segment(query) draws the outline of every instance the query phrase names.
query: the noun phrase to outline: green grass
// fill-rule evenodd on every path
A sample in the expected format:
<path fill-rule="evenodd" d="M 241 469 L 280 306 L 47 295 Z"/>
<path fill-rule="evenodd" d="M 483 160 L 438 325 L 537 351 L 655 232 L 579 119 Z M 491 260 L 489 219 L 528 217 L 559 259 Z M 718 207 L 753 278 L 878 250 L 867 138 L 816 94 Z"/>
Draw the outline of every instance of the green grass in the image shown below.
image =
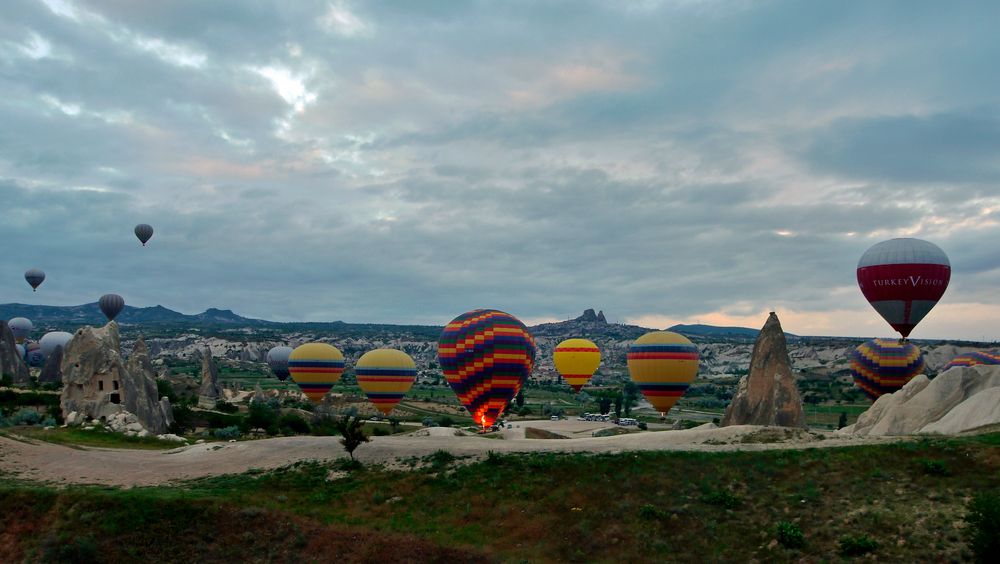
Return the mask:
<path fill-rule="evenodd" d="M 88 431 L 78 427 L 57 428 L 46 430 L 40 427 L 20 427 L 7 430 L 12 434 L 31 439 L 72 446 L 158 450 L 164 450 L 178 447 L 182 444 L 160 440 L 153 437 L 129 437 L 119 433 L 114 433 L 98 428 Z"/>
<path fill-rule="evenodd" d="M 838 560 L 841 555 L 866 550 L 885 561 L 956 560 L 970 557 L 961 523 L 973 493 L 1000 489 L 1000 434 L 995 436 L 843 448 L 723 453 L 645 452 L 604 455 L 574 454 L 492 455 L 481 462 L 454 464 L 449 455 L 435 452 L 419 470 L 402 472 L 367 466 L 331 480 L 334 464 L 300 463 L 280 470 L 204 479 L 173 487 L 120 489 L 81 487 L 59 490 L 16 483 L 0 477 L 0 504 L 33 509 L 11 511 L 20 528 L 35 527 L 13 539 L 7 560 L 20 560 L 24 554 L 41 554 L 43 539 L 84 532 L 110 560 L 142 557 L 145 553 L 121 552 L 162 549 L 163 558 L 183 558 L 174 539 L 183 538 L 188 551 L 206 550 L 202 561 L 237 559 L 284 561 L 323 559 L 316 544 L 297 544 L 297 533 L 320 534 L 325 526 L 391 541 L 401 534 L 433 551 L 447 547 L 469 557 L 481 550 L 503 561 L 648 561 L 653 554 L 668 554 L 677 560 L 789 562 L 811 554 L 822 560 Z M 256 531 L 255 522 L 273 526 L 290 539 L 277 554 L 251 537 L 243 548 L 235 535 Z M 236 542 L 221 554 L 216 537 L 199 533 L 203 530 L 222 531 L 221 537 Z M 927 474 L 928 460 L 950 469 L 948 475 Z M 7 525 L 0 515 L 0 532 Z"/>

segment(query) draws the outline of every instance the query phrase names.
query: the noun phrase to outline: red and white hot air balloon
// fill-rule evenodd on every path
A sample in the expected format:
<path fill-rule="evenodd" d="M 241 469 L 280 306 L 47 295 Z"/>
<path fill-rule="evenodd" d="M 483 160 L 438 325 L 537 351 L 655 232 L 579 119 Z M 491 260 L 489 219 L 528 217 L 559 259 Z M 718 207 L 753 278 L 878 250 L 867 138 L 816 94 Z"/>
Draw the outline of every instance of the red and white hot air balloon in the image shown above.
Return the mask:
<path fill-rule="evenodd" d="M 950 262 L 944 251 L 932 243 L 914 238 L 898 238 L 878 243 L 867 250 L 859 261 L 857 271 L 858 284 L 865 297 L 877 312 L 905 339 L 919 322 L 923 319 L 942 297 L 949 283 L 951 271 Z"/>

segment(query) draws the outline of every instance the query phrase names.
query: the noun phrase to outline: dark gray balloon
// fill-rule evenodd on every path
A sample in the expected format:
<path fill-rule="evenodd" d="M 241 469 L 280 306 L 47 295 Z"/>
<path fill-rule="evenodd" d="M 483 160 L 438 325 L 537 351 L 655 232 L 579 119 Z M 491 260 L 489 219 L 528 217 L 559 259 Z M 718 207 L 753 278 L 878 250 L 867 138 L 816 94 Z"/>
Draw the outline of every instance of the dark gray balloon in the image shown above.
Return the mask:
<path fill-rule="evenodd" d="M 279 380 L 283 381 L 287 379 L 289 375 L 288 363 L 289 357 L 293 350 L 291 347 L 283 346 L 276 346 L 269 350 L 266 356 L 267 363 Z"/>
<path fill-rule="evenodd" d="M 105 294 L 99 300 L 99 306 L 101 310 L 105 315 L 109 322 L 114 320 L 117 315 L 123 310 L 125 303 L 123 298 L 116 294 Z"/>
<path fill-rule="evenodd" d="M 23 317 L 17 317 L 9 320 L 7 323 L 16 340 L 16 343 L 23 343 L 25 339 L 29 336 L 33 330 L 33 325 L 31 321 Z"/>
<path fill-rule="evenodd" d="M 33 289 L 33 291 L 36 291 L 37 287 L 44 281 L 45 277 L 45 273 L 41 270 L 36 268 L 32 268 L 25 272 L 24 276 L 26 280 Z"/>
<path fill-rule="evenodd" d="M 145 224 L 139 224 L 134 227 L 134 232 L 137 237 L 141 242 L 144 247 L 153 234 L 153 229 L 151 225 Z"/>

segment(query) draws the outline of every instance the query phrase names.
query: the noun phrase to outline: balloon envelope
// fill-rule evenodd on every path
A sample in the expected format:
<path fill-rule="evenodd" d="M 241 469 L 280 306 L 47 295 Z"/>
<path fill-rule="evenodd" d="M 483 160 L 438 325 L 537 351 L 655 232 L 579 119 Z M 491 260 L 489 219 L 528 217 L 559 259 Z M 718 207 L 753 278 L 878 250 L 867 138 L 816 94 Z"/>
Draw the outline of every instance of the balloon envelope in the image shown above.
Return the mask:
<path fill-rule="evenodd" d="M 31 321 L 23 317 L 17 317 L 9 320 L 7 323 L 14 336 L 16 343 L 23 343 L 26 338 L 30 335 L 33 329 L 33 325 Z"/>
<path fill-rule="evenodd" d="M 267 352 L 266 361 L 269 366 L 277 378 L 281 381 L 285 381 L 289 375 L 288 363 L 289 357 L 293 350 L 291 347 L 283 346 L 277 346 L 272 348 Z"/>
<path fill-rule="evenodd" d="M 857 280 L 862 293 L 876 311 L 897 331 L 905 338 L 939 301 L 948 286 L 951 272 L 949 259 L 941 249 L 932 243 L 914 238 L 901 238 L 881 242 L 868 249 L 859 260 L 857 271 Z"/>
<path fill-rule="evenodd" d="M 884 394 L 892 393 L 900 389 L 911 379 L 922 372 L 924 367 L 924 359 L 919 348 L 910 342 L 891 339 L 873 339 L 859 345 L 851 354 L 851 371 L 855 384 L 873 401 Z"/>
<path fill-rule="evenodd" d="M 31 342 L 25 344 L 26 351 L 25 358 L 28 365 L 34 367 L 40 367 L 44 362 L 44 356 L 40 348 L 40 345 L 36 342 Z"/>
<path fill-rule="evenodd" d="M 150 225 L 146 224 L 139 224 L 134 227 L 134 232 L 136 236 L 144 247 L 153 234 L 153 229 Z"/>
<path fill-rule="evenodd" d="M 601 356 L 599 348 L 590 339 L 574 338 L 565 340 L 557 345 L 553 354 L 553 360 L 556 369 L 567 383 L 577 392 L 588 382 L 600 364 Z"/>
<path fill-rule="evenodd" d="M 67 332 L 56 331 L 44 334 L 39 341 L 40 349 L 44 357 L 47 358 L 54 352 L 57 347 L 61 347 L 65 348 L 74 335 Z"/>
<path fill-rule="evenodd" d="M 391 349 L 376 349 L 366 353 L 360 358 L 355 366 L 355 373 L 359 387 L 364 391 L 369 399 L 383 414 L 388 415 L 411 388 L 416 378 L 416 366 L 412 358 L 404 352 Z"/>
<path fill-rule="evenodd" d="M 23 360 L 25 359 L 26 350 L 23 344 L 15 344 L 15 348 L 19 357 Z"/>
<path fill-rule="evenodd" d="M 1000 364 L 1000 354 L 983 351 L 977 351 L 957 356 L 944 366 L 942 372 L 956 366 L 994 365 Z"/>
<path fill-rule="evenodd" d="M 439 340 L 438 357 L 444 375 L 460 401 L 467 409 L 475 422 L 485 429 L 493 424 L 532 372 L 536 349 L 535 342 L 525 326 L 514 316 L 497 310 L 479 309 L 462 314 L 450 322 L 445 328 Z"/>
<path fill-rule="evenodd" d="M 45 277 L 45 273 L 39 269 L 33 268 L 25 272 L 24 277 L 25 279 L 33 289 L 33 292 L 44 281 Z"/>
<path fill-rule="evenodd" d="M 699 355 L 697 347 L 685 337 L 676 333 L 664 331 L 655 331 L 643 335 L 630 346 L 627 355 L 627 364 L 631 379 L 637 386 L 648 401 L 663 415 L 671 409 L 685 392 L 697 375 L 699 364 Z"/>
<path fill-rule="evenodd" d="M 343 373 L 345 364 L 344 357 L 340 350 L 328 344 L 322 343 L 308 343 L 295 348 L 289 356 L 288 367 L 291 376 L 301 390 L 312 402 L 319 404 L 331 387 L 339 381 Z"/>
<path fill-rule="evenodd" d="M 117 315 L 123 310 L 125 303 L 123 298 L 116 294 L 105 294 L 99 300 L 99 306 L 101 310 L 107 318 L 109 322 L 114 320 Z"/>

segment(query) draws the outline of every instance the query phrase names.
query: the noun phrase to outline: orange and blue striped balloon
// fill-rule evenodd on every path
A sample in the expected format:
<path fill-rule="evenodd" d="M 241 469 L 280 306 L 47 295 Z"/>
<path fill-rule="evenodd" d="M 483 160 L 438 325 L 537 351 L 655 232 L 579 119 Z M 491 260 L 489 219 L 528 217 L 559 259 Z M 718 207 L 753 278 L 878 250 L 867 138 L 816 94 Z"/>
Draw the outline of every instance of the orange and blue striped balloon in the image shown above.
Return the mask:
<path fill-rule="evenodd" d="M 293 350 L 288 359 L 288 370 L 292 378 L 307 397 L 314 403 L 319 404 L 331 387 L 339 381 L 344 370 L 345 364 L 344 357 L 340 350 L 328 344 L 322 343 L 306 343 Z"/>
<path fill-rule="evenodd" d="M 588 383 L 594 373 L 600 365 L 601 355 L 599 348 L 591 340 L 580 338 L 575 338 L 562 341 L 556 347 L 553 353 L 553 361 L 556 369 L 567 383 L 577 392 Z"/>
<path fill-rule="evenodd" d="M 664 331 L 655 331 L 643 335 L 629 347 L 627 355 L 627 365 L 631 378 L 648 401 L 663 415 L 669 411 L 686 391 L 697 375 L 699 364 L 699 353 L 696 345 L 680 334 Z"/>
<path fill-rule="evenodd" d="M 510 314 L 495 310 L 481 309 L 462 314 L 446 326 L 439 340 L 438 355 L 442 371 L 460 401 L 467 409 L 476 423 L 485 429 L 493 424 L 532 372 L 536 349 L 535 342 L 523 323 Z"/>
<path fill-rule="evenodd" d="M 872 339 L 860 345 L 850 353 L 852 375 L 856 384 L 873 402 L 884 394 L 890 394 L 900 389 L 911 379 L 922 372 L 924 367 L 924 359 L 919 348 L 910 342 L 891 339 Z"/>
<path fill-rule="evenodd" d="M 983 351 L 976 351 L 960 355 L 951 360 L 941 371 L 944 371 L 956 366 L 994 365 L 1000 364 L 1000 354 Z"/>
<path fill-rule="evenodd" d="M 366 394 L 369 400 L 387 417 L 394 408 L 411 388 L 416 378 L 416 366 L 412 358 L 404 352 L 392 349 L 377 349 L 365 353 L 356 363 L 355 372 L 358 385 Z"/>

